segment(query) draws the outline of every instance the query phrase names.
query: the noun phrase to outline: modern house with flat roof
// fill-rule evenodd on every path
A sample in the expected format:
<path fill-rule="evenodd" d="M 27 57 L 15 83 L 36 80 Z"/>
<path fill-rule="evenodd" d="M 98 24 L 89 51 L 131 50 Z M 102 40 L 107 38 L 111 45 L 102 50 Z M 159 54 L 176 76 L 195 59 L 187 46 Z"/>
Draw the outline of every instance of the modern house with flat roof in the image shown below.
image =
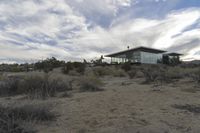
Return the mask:
<path fill-rule="evenodd" d="M 162 61 L 164 57 L 168 59 L 175 58 L 179 60 L 182 54 L 176 53 L 167 53 L 167 51 L 156 49 L 145 47 L 138 47 L 136 48 L 130 49 L 123 51 L 122 51 L 107 55 L 104 57 L 110 57 L 111 59 L 111 64 L 122 63 L 129 62 L 133 63 L 146 64 L 156 64 Z"/>

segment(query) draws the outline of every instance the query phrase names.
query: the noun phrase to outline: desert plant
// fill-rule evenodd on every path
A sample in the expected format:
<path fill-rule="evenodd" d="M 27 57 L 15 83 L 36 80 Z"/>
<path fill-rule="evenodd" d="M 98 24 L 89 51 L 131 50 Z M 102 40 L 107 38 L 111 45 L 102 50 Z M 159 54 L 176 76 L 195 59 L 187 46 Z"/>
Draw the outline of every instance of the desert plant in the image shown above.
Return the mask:
<path fill-rule="evenodd" d="M 150 66 L 146 66 L 141 70 L 145 78 L 145 83 L 151 83 L 157 81 L 155 82 L 160 82 L 161 84 L 165 82 L 169 82 L 171 81 L 168 75 L 167 74 L 167 68 L 165 66 L 151 65 Z"/>
<path fill-rule="evenodd" d="M 136 76 L 137 72 L 136 70 L 132 70 L 128 72 L 128 75 L 130 79 L 132 79 Z"/>
<path fill-rule="evenodd" d="M 131 62 L 127 62 L 123 64 L 122 64 L 121 68 L 125 71 L 127 72 L 131 70 Z"/>
<path fill-rule="evenodd" d="M 47 74 L 43 75 L 30 75 L 25 77 L 24 80 L 20 82 L 20 92 L 23 93 L 27 94 L 29 98 L 33 99 L 35 98 L 39 98 L 46 99 L 48 97 L 53 97 L 55 96 L 57 92 L 69 90 L 71 89 L 68 83 L 69 83 L 67 80 L 67 82 L 57 78 L 58 79 L 53 79 L 48 75 L 50 74 Z"/>
<path fill-rule="evenodd" d="M 111 75 L 115 77 L 125 77 L 126 76 L 126 72 L 120 68 L 118 69 L 116 68 L 111 71 L 112 72 Z"/>
<path fill-rule="evenodd" d="M 0 96 L 11 96 L 21 94 L 27 94 L 29 98 L 42 98 L 44 99 L 48 97 L 52 97 L 56 95 L 57 92 L 70 90 L 72 89 L 70 86 L 68 81 L 62 79 L 50 77 L 50 74 L 42 74 L 40 75 L 37 74 L 33 75 L 28 75 L 20 77 L 16 76 L 8 77 L 9 76 L 4 76 L 0 81 Z"/>
<path fill-rule="evenodd" d="M 147 83 L 154 82 L 158 76 L 158 72 L 157 69 L 156 69 L 152 66 L 148 66 L 150 67 L 146 67 L 142 69 L 142 73 L 144 74 L 145 79 L 145 83 Z"/>
<path fill-rule="evenodd" d="M 86 64 L 85 63 L 77 62 L 68 62 L 63 66 L 62 71 L 64 74 L 69 74 L 69 72 L 73 70 L 77 72 L 78 73 L 83 75 L 85 71 L 86 67 Z"/>
<path fill-rule="evenodd" d="M 84 74 L 86 68 L 86 64 L 84 63 L 78 62 L 74 62 L 73 65 L 76 71 L 81 74 Z"/>
<path fill-rule="evenodd" d="M 10 106 L 6 106 L 0 105 L 0 132 L 3 133 L 33 133 L 36 131 L 33 129 L 26 130 L 28 129 L 24 127 L 23 124 L 24 123 L 29 121 L 30 122 L 34 121 L 35 122 L 44 121 L 48 121 L 53 120 L 56 118 L 55 114 L 49 111 L 49 106 L 45 105 L 37 104 L 29 104 L 25 105 L 19 106 L 14 105 Z"/>
<path fill-rule="evenodd" d="M 103 84 L 100 79 L 97 79 L 99 78 L 92 76 L 94 77 L 85 77 L 81 79 L 80 84 L 80 91 L 83 92 L 89 91 L 90 92 L 100 91 L 104 90 L 101 88 Z"/>
<path fill-rule="evenodd" d="M 184 70 L 183 70 L 179 67 L 170 67 L 170 68 L 166 70 L 166 74 L 168 77 L 168 78 L 173 80 L 174 79 L 179 79 L 183 77 Z"/>
<path fill-rule="evenodd" d="M 4 76 L 6 77 L 2 77 L 2 79 L 0 81 L 0 96 L 9 96 L 19 94 L 19 90 L 18 92 L 19 89 L 18 84 L 19 86 L 20 78 L 18 77 L 12 77 Z"/>
<path fill-rule="evenodd" d="M 190 76 L 196 83 L 200 84 L 200 69 L 199 69 L 195 71 L 190 74 Z"/>
<path fill-rule="evenodd" d="M 108 67 L 96 67 L 94 68 L 93 69 L 93 73 L 97 76 L 102 76 L 111 75 L 112 71 L 113 70 Z"/>
<path fill-rule="evenodd" d="M 57 68 L 63 66 L 64 62 L 65 61 L 60 61 L 58 60 L 54 57 L 50 58 L 48 58 L 42 61 L 36 62 L 34 65 L 35 69 L 40 70 L 42 70 L 47 73 L 50 71 L 51 71 L 55 68 Z"/>
<path fill-rule="evenodd" d="M 172 105 L 172 107 L 177 109 L 184 110 L 188 111 L 192 113 L 198 113 L 199 115 L 200 111 L 200 106 L 198 105 L 190 105 L 188 104 L 184 105 L 180 105 L 174 104 L 176 105 Z"/>

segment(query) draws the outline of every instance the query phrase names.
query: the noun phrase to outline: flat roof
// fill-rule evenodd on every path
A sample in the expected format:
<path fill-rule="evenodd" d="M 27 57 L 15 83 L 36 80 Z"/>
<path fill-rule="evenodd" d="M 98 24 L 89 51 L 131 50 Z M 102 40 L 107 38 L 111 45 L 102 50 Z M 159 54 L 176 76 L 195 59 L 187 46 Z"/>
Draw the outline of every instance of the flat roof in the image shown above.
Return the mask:
<path fill-rule="evenodd" d="M 164 55 L 173 56 L 182 56 L 183 54 L 173 52 L 171 53 L 167 53 Z"/>
<path fill-rule="evenodd" d="M 112 57 L 123 54 L 129 52 L 140 51 L 152 53 L 158 53 L 156 54 L 160 53 L 164 53 L 168 51 L 166 51 L 157 49 L 145 47 L 141 46 L 142 47 L 133 48 L 128 50 L 122 51 L 107 55 L 104 56 L 107 57 Z"/>

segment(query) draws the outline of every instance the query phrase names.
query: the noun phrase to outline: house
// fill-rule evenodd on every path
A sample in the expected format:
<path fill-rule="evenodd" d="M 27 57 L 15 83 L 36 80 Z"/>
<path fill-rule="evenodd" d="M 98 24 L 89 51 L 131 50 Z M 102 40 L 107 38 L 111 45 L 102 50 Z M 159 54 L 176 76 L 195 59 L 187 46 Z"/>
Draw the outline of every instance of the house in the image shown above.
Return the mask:
<path fill-rule="evenodd" d="M 133 63 L 146 64 L 156 64 L 160 62 L 163 62 L 163 58 L 168 60 L 172 59 L 176 59 L 180 61 L 180 56 L 183 54 L 173 53 L 167 53 L 167 51 L 152 48 L 144 47 L 139 47 L 131 49 L 130 49 L 123 51 L 122 51 L 107 55 L 104 57 L 110 57 L 111 59 L 111 64 L 122 63 L 129 62 Z"/>

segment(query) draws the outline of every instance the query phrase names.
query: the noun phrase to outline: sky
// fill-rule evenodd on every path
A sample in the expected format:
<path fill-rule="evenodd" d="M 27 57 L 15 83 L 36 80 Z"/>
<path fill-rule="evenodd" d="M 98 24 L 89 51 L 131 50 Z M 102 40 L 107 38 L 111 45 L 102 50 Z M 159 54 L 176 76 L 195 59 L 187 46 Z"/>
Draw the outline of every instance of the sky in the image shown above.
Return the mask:
<path fill-rule="evenodd" d="M 69 61 L 78 61 L 95 59 L 103 55 L 127 49 L 127 45 L 131 48 L 142 46 L 166 50 L 172 52 L 184 53 L 183 60 L 189 60 L 200 59 L 200 0 L 0 0 L 0 62 L 13 63 L 31 62 L 50 57 L 55 57 L 62 60 Z"/>

